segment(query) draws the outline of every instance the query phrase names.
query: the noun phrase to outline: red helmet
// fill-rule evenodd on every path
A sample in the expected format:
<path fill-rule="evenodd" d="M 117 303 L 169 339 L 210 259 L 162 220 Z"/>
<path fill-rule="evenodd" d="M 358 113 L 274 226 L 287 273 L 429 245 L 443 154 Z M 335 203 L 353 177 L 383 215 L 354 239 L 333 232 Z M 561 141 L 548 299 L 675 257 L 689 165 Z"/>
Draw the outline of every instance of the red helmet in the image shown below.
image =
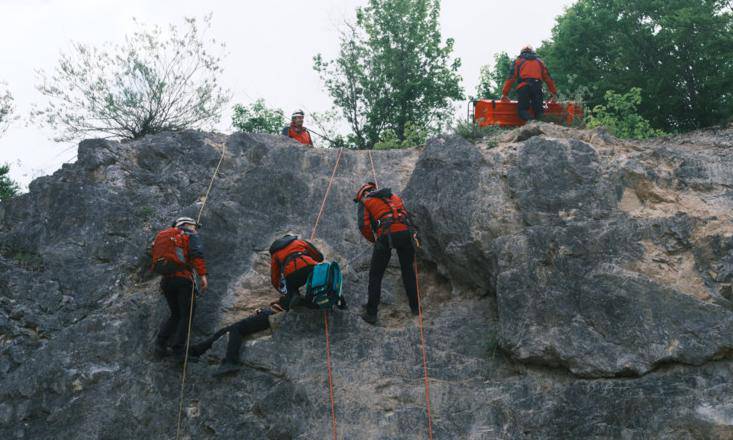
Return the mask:
<path fill-rule="evenodd" d="M 357 193 L 355 199 L 354 197 L 354 202 L 357 203 L 361 201 L 366 195 L 368 193 L 376 189 L 377 187 L 375 183 L 373 182 L 368 182 L 361 186 Z"/>

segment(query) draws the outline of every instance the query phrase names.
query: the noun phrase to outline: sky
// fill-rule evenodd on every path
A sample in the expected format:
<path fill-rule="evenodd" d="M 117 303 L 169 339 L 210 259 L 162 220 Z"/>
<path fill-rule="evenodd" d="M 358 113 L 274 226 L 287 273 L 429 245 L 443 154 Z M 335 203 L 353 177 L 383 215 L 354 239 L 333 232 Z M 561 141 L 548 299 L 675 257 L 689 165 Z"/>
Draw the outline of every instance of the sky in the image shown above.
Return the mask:
<path fill-rule="evenodd" d="M 0 139 L 0 163 L 10 163 L 10 177 L 25 189 L 33 178 L 52 173 L 65 163 L 76 159 L 76 142 L 57 143 L 53 141 L 54 132 L 30 124 L 26 118 L 33 104 L 42 106 L 46 99 L 36 90 L 38 69 L 51 72 L 58 62 L 59 54 L 69 50 L 72 41 L 97 45 L 106 42 L 119 43 L 136 28 L 132 18 L 147 24 L 182 24 L 184 16 L 202 18 L 209 13 L 213 14 L 210 35 L 226 45 L 228 54 L 223 63 L 222 85 L 232 91 L 233 103 L 248 104 L 258 98 L 264 98 L 269 106 L 281 107 L 286 113 L 302 108 L 306 113 L 331 109 L 331 101 L 312 65 L 312 57 L 319 52 L 327 59 L 333 58 L 338 52 L 338 29 L 341 23 L 354 18 L 356 7 L 365 5 L 368 0 L 273 0 L 267 1 L 171 0 L 0 0 L 0 78 L 14 95 L 17 119 Z M 442 0 L 441 34 L 455 39 L 454 55 L 462 60 L 461 72 L 465 94 L 474 94 L 478 82 L 480 67 L 492 61 L 495 53 L 506 51 L 513 56 L 525 43 L 537 46 L 550 37 L 555 20 L 574 0 L 534 0 L 522 2 L 483 0 Z M 215 129 L 225 133 L 232 132 L 229 109 Z M 457 103 L 455 107 L 465 109 L 466 103 Z"/>

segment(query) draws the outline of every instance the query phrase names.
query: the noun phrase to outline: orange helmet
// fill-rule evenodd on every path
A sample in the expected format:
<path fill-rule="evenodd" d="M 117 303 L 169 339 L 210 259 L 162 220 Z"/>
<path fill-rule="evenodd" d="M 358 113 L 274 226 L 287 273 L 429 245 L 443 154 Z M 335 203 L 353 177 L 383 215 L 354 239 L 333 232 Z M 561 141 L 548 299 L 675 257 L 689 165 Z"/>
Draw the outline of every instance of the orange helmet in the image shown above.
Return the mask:
<path fill-rule="evenodd" d="M 360 188 L 357 193 L 355 199 L 354 197 L 354 202 L 357 203 L 361 201 L 366 195 L 368 193 L 376 189 L 376 184 L 373 182 L 368 182 L 363 185 Z"/>

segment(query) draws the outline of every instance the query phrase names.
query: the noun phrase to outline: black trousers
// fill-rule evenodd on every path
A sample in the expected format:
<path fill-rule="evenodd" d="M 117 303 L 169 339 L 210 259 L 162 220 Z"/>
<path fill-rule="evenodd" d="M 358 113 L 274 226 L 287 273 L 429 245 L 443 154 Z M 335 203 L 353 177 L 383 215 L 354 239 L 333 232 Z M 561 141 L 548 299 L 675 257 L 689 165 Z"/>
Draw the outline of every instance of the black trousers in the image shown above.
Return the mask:
<path fill-rule="evenodd" d="M 170 317 L 163 323 L 157 337 L 156 343 L 160 346 L 165 346 L 170 339 L 170 345 L 175 353 L 182 353 L 185 349 L 191 305 L 193 283 L 188 279 L 176 277 L 170 278 L 163 278 L 161 282 L 161 288 L 170 310 Z"/>
<path fill-rule="evenodd" d="M 191 349 L 192 355 L 199 356 L 211 348 L 215 341 L 225 334 L 229 333 L 229 336 L 225 361 L 231 363 L 238 363 L 240 359 L 240 351 L 243 338 L 251 334 L 270 329 L 269 316 L 275 313 L 269 309 L 264 309 L 255 314 L 241 320 L 216 332 L 213 336 L 198 344 L 194 345 Z"/>
<path fill-rule="evenodd" d="M 416 279 L 414 268 L 415 250 L 413 245 L 412 234 L 409 230 L 392 234 L 392 246 L 397 252 L 399 259 L 404 287 L 412 310 L 418 310 Z M 367 313 L 376 315 L 380 303 L 382 279 L 391 258 L 392 251 L 389 244 L 389 237 L 385 235 L 378 239 L 375 244 L 372 256 L 369 275 L 368 294 Z"/>
<path fill-rule="evenodd" d="M 300 295 L 300 288 L 306 284 L 309 276 L 314 271 L 314 266 L 308 266 L 295 271 L 285 278 L 286 289 L 287 293 L 284 298 L 281 298 L 279 302 L 282 307 L 287 310 L 293 305 L 299 304 L 297 299 Z M 311 306 L 316 307 L 313 305 L 306 302 L 306 306 Z"/>
<path fill-rule="evenodd" d="M 527 85 L 517 90 L 518 96 L 518 113 L 520 118 L 526 121 L 532 118 L 529 112 L 530 106 L 533 110 L 535 115 L 535 119 L 540 119 L 544 111 L 543 106 L 543 95 L 542 82 L 534 80 L 527 80 Z"/>

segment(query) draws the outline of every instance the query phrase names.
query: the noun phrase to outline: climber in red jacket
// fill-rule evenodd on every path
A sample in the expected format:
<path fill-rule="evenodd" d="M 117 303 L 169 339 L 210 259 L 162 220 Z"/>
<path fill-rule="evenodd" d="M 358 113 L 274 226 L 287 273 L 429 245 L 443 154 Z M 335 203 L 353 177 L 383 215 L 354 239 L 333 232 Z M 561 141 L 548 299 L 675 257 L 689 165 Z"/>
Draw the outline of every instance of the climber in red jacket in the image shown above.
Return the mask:
<path fill-rule="evenodd" d="M 188 324 L 194 309 L 191 305 L 192 293 L 198 294 L 199 290 L 195 285 L 193 270 L 195 270 L 201 282 L 200 291 L 206 290 L 208 286 L 207 270 L 204 256 L 203 245 L 197 231 L 199 224 L 193 219 L 186 216 L 176 219 L 171 228 L 158 232 L 152 246 L 153 270 L 163 275 L 160 285 L 171 313 L 169 318 L 163 324 L 156 338 L 155 347 L 155 355 L 161 357 L 167 354 L 167 341 L 172 338 L 170 346 L 175 356 L 182 360 L 185 355 L 185 346 L 188 334 Z M 170 265 L 170 270 L 160 267 Z"/>
<path fill-rule="evenodd" d="M 401 268 L 403 282 L 413 316 L 417 315 L 419 310 L 417 295 L 416 277 L 414 268 L 415 250 L 413 244 L 413 237 L 414 233 L 409 221 L 409 215 L 400 197 L 392 193 L 390 188 L 377 189 L 375 183 L 369 181 L 360 188 L 354 200 L 358 205 L 358 222 L 362 235 L 374 245 L 369 274 L 368 299 L 365 312 L 361 317 L 367 322 L 374 325 L 377 321 L 377 313 L 381 295 L 381 287 L 382 279 L 391 258 L 392 248 L 396 249 L 398 255 Z"/>
<path fill-rule="evenodd" d="M 286 295 L 279 300 L 279 305 L 286 310 L 297 303 L 300 287 L 304 286 L 315 265 L 324 260 L 322 253 L 313 245 L 307 241 L 298 239 L 297 235 L 287 234 L 273 242 L 269 250 L 271 257 L 271 284 L 279 291 Z"/>
<path fill-rule="evenodd" d="M 508 95 L 514 82 L 518 83 L 516 88 L 518 96 L 518 111 L 519 117 L 526 121 L 532 118 L 529 112 L 530 105 L 534 112 L 535 119 L 540 119 L 544 111 L 543 104 L 543 98 L 542 82 L 546 83 L 551 94 L 551 101 L 555 100 L 557 96 L 557 90 L 554 82 L 547 68 L 541 59 L 536 54 L 531 46 L 526 46 L 522 50 L 520 55 L 513 64 L 503 88 L 501 100 L 505 102 L 509 101 Z"/>

